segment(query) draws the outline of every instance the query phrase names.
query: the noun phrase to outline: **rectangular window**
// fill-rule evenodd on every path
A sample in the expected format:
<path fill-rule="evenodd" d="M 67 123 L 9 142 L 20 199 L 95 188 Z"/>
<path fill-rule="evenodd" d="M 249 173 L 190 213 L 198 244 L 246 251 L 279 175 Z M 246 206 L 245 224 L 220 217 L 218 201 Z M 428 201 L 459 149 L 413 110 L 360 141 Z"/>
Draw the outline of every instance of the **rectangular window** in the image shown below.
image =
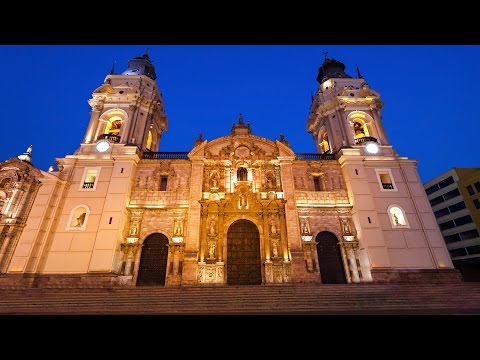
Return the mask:
<path fill-rule="evenodd" d="M 459 248 L 461 249 L 449 250 L 451 257 L 456 257 L 463 256 L 467 255 L 465 248 Z"/>
<path fill-rule="evenodd" d="M 461 210 L 466 208 L 466 206 L 464 202 L 462 201 L 460 202 L 455 204 L 448 207 L 450 213 L 453 213 Z"/>
<path fill-rule="evenodd" d="M 160 191 L 166 191 L 167 189 L 167 182 L 168 178 L 166 177 L 161 177 L 160 187 Z"/>
<path fill-rule="evenodd" d="M 459 233 L 461 240 L 466 240 L 478 237 L 479 235 L 478 231 L 477 229 L 467 231 Z"/>
<path fill-rule="evenodd" d="M 448 215 L 449 214 L 451 213 L 449 212 L 448 208 L 445 208 L 434 212 L 435 217 L 437 218 Z"/>
<path fill-rule="evenodd" d="M 440 189 L 438 185 L 439 184 L 435 184 L 429 187 L 425 190 L 427 195 L 429 195 L 439 190 Z"/>
<path fill-rule="evenodd" d="M 441 189 L 449 185 L 454 183 L 453 177 L 451 176 L 443 180 L 438 183 L 439 188 Z"/>
<path fill-rule="evenodd" d="M 94 168 L 86 168 L 83 174 L 82 179 L 79 190 L 95 190 L 97 186 L 101 167 L 98 167 Z"/>
<path fill-rule="evenodd" d="M 455 235 L 450 235 L 445 237 L 445 241 L 447 244 L 450 243 L 460 241 L 462 240 L 459 234 L 453 234 Z"/>
<path fill-rule="evenodd" d="M 320 185 L 320 181 L 319 177 L 315 177 L 313 178 L 314 184 L 314 191 L 319 192 L 317 191 L 321 191 Z"/>
<path fill-rule="evenodd" d="M 448 192 L 443 195 L 445 201 L 449 200 L 450 199 L 454 198 L 460 195 L 460 193 L 458 189 L 454 189 L 454 190 Z"/>
<path fill-rule="evenodd" d="M 469 255 L 479 254 L 480 252 L 480 245 L 475 245 L 477 246 L 467 247 L 466 249 Z"/>
<path fill-rule="evenodd" d="M 480 209 L 480 203 L 479 199 L 474 199 L 473 202 L 476 208 L 476 209 Z"/>
<path fill-rule="evenodd" d="M 443 202 L 444 202 L 443 196 L 442 195 L 440 196 L 430 200 L 430 202 L 431 206 L 434 206 L 439 204 Z"/>
<path fill-rule="evenodd" d="M 395 183 L 390 169 L 375 169 L 375 171 L 377 175 L 377 180 L 379 181 L 379 185 L 381 186 L 380 190 L 383 191 L 390 191 L 392 190 L 397 191 Z"/>
<path fill-rule="evenodd" d="M 468 215 L 455 219 L 454 220 L 456 226 L 460 226 L 465 224 L 472 223 L 473 221 L 470 215 Z"/>
<path fill-rule="evenodd" d="M 474 195 L 475 193 L 471 185 L 469 185 L 468 187 L 467 185 L 467 190 L 470 195 Z"/>
<path fill-rule="evenodd" d="M 480 182 L 475 182 L 474 184 L 477 191 L 478 192 L 480 192 Z"/>
<path fill-rule="evenodd" d="M 454 221 L 451 220 L 440 224 L 439 225 L 439 226 L 442 231 L 445 230 L 450 229 L 455 227 L 455 225 Z"/>

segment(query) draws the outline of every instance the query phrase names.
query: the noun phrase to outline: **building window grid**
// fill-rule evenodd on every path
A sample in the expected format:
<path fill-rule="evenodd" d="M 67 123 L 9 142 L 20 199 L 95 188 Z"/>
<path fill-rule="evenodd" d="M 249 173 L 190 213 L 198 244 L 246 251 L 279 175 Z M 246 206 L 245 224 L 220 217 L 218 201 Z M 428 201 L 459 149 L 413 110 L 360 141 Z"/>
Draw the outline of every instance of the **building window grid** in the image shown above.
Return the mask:
<path fill-rule="evenodd" d="M 460 195 L 460 193 L 458 189 L 453 189 L 455 190 L 452 190 L 429 201 L 432 207 L 439 204 L 443 202 L 451 199 L 456 197 Z"/>
<path fill-rule="evenodd" d="M 475 199 L 474 198 L 473 203 L 476 209 L 480 209 L 480 201 L 479 199 Z"/>
<path fill-rule="evenodd" d="M 480 194 L 480 181 L 479 183 L 478 181 L 474 183 L 474 185 L 478 193 L 479 192 Z"/>
<path fill-rule="evenodd" d="M 449 176 L 449 177 L 429 187 L 425 190 L 427 194 L 428 195 L 429 195 L 449 185 L 454 183 L 454 180 L 452 176 Z"/>

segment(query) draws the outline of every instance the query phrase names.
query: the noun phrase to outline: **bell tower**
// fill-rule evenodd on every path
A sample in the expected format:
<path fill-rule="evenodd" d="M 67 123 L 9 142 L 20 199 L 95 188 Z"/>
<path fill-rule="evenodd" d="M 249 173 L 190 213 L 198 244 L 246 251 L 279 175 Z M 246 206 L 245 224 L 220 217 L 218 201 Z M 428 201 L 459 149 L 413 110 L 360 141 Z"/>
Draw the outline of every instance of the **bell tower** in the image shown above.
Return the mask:
<path fill-rule="evenodd" d="M 332 154 L 340 165 L 348 196 L 351 216 L 354 223 L 358 243 L 357 254 L 364 280 L 378 282 L 428 278 L 431 272 L 442 270 L 445 276 L 455 276 L 451 271 L 453 266 L 444 244 L 417 171 L 417 161 L 400 156 L 392 147 L 385 132 L 380 111 L 383 105 L 379 94 L 370 88 L 357 67 L 357 77 L 354 78 L 345 72 L 345 65 L 339 61 L 325 57 L 324 62 L 320 67 L 317 79 L 319 86 L 317 93 L 313 98 L 307 123 L 307 131 L 313 134 L 318 154 Z"/>
<path fill-rule="evenodd" d="M 342 148 L 359 148 L 362 152 L 372 154 L 394 154 L 383 127 L 380 111 L 383 106 L 378 93 L 370 88 L 357 67 L 357 78 L 353 78 L 345 72 L 345 65 L 334 59 L 330 59 L 325 56 L 324 63 L 320 66 L 317 78 L 319 85 L 316 95 L 312 99 L 309 116 L 307 122 L 307 131 L 313 135 L 318 153 L 335 153 Z"/>
<path fill-rule="evenodd" d="M 142 56 L 136 57 L 129 61 L 127 70 L 120 74 L 115 74 L 115 68 L 106 77 L 103 85 L 95 90 L 89 103 L 92 108 L 89 125 L 78 153 L 105 152 L 119 144 L 136 146 L 143 151 L 158 151 L 161 137 L 163 133 L 167 128 L 167 118 L 164 111 L 164 107 L 161 94 L 157 86 L 155 69 L 147 53 Z"/>

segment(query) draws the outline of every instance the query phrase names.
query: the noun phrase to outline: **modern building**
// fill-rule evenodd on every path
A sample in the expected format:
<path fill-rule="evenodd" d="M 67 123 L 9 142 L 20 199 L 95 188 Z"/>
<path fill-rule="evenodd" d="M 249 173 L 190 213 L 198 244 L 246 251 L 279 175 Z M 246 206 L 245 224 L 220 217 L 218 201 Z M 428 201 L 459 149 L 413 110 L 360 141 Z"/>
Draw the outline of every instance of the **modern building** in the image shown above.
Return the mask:
<path fill-rule="evenodd" d="M 156 73 L 150 57 L 146 54 L 129 61 L 127 70 L 120 74 L 109 73 L 89 100 L 92 110 L 79 148 L 72 154 L 56 159 L 57 169 L 47 172 L 35 168 L 31 161 L 32 151 L 0 163 L 0 284 L 35 286 L 68 286 L 229 285 L 257 284 L 461 281 L 461 275 L 454 268 L 416 169 L 417 161 L 398 155 L 388 140 L 382 121 L 380 94 L 370 88 L 359 72 L 356 78 L 346 73 L 344 63 L 326 57 L 318 73 L 319 88 L 312 100 L 306 127 L 316 145 L 317 153 L 297 154 L 283 135 L 276 142 L 254 134 L 254 127 L 240 116 L 223 137 L 210 140 L 197 138 L 190 152 L 161 151 L 161 138 L 168 126 L 163 100 L 156 82 Z"/>
<path fill-rule="evenodd" d="M 480 281 L 480 237 L 479 233 L 480 227 L 480 168 L 453 168 L 424 184 L 426 192 L 455 267 L 460 270 L 465 281 Z"/>

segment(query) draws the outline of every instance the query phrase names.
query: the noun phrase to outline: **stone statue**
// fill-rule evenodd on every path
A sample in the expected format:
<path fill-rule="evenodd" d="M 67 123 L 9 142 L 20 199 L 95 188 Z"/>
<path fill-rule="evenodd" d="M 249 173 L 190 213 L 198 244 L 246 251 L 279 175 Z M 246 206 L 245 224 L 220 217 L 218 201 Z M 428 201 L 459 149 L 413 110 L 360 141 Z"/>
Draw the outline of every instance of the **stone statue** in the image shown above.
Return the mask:
<path fill-rule="evenodd" d="M 272 248 L 273 258 L 277 258 L 278 256 L 278 246 L 276 241 L 272 241 Z"/>
<path fill-rule="evenodd" d="M 175 232 L 175 235 L 181 235 L 181 229 L 180 222 L 177 222 L 176 225 L 175 230 L 174 234 Z"/>
<path fill-rule="evenodd" d="M 272 216 L 270 224 L 270 230 L 271 234 L 275 234 L 277 233 L 277 229 L 276 222 L 275 218 Z"/>
<path fill-rule="evenodd" d="M 400 224 L 399 221 L 398 216 L 394 213 L 392 214 L 393 220 L 395 225 L 399 225 Z"/>
<path fill-rule="evenodd" d="M 209 235 L 213 236 L 216 235 L 216 231 L 215 226 L 216 228 L 216 224 L 215 220 L 211 220 L 209 226 Z"/>
<path fill-rule="evenodd" d="M 131 230 L 131 235 L 136 235 L 138 230 L 137 231 L 137 227 L 138 226 L 134 225 Z"/>
<path fill-rule="evenodd" d="M 76 226 L 79 227 L 83 225 L 86 215 L 86 214 L 84 211 L 83 213 L 79 215 L 80 216 L 76 218 L 77 222 Z"/>
<path fill-rule="evenodd" d="M 208 248 L 209 256 L 210 259 L 214 259 L 215 258 L 215 254 L 216 242 L 212 241 L 211 241 L 209 245 L 209 250 Z"/>
<path fill-rule="evenodd" d="M 247 205 L 247 202 L 245 194 L 242 193 L 240 196 L 240 207 L 243 208 Z"/>
<path fill-rule="evenodd" d="M 303 233 L 305 234 L 309 234 L 309 229 L 306 221 L 305 220 L 303 227 Z"/>
<path fill-rule="evenodd" d="M 344 234 L 350 234 L 350 228 L 347 220 L 342 220 L 343 230 Z"/>

